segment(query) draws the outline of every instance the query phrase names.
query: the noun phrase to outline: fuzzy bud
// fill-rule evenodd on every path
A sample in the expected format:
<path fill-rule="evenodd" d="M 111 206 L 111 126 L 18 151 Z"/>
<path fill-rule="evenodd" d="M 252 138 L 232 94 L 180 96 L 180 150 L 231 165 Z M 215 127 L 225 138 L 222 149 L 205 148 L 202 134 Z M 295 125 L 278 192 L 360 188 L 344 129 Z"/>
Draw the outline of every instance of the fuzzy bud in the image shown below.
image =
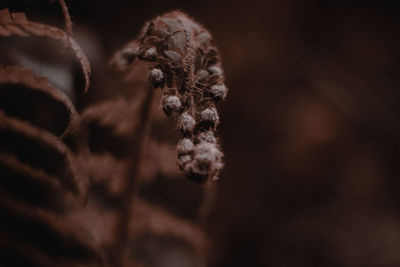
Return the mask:
<path fill-rule="evenodd" d="M 166 95 L 168 96 L 164 96 L 162 102 L 162 108 L 164 112 L 167 116 L 172 115 L 170 114 L 174 111 L 178 113 L 182 105 L 180 100 L 177 96 L 171 95 Z"/>
<path fill-rule="evenodd" d="M 212 66 L 207 69 L 210 73 L 211 75 L 215 75 L 222 76 L 223 72 L 221 68 L 222 67 L 216 66 Z"/>
<path fill-rule="evenodd" d="M 183 138 L 178 142 L 177 149 L 179 155 L 183 155 L 192 153 L 193 151 L 194 145 L 192 141 L 188 138 Z"/>
<path fill-rule="evenodd" d="M 207 32 L 204 32 L 200 33 L 197 37 L 198 41 L 200 45 L 206 45 L 211 39 L 211 35 Z"/>
<path fill-rule="evenodd" d="M 213 144 L 204 142 L 195 146 L 193 154 L 192 161 L 188 163 L 184 166 L 184 172 L 187 177 L 193 181 L 201 183 L 205 182 L 211 178 L 215 179 L 219 171 L 222 169 L 223 165 L 221 161 L 223 155 L 217 147 Z"/>
<path fill-rule="evenodd" d="M 200 121 L 201 121 L 203 125 L 214 127 L 219 123 L 219 117 L 217 111 L 214 107 L 210 107 L 212 108 L 207 108 L 202 111 L 200 115 Z"/>
<path fill-rule="evenodd" d="M 224 84 L 216 84 L 212 86 L 209 91 L 216 99 L 217 100 L 225 99 L 226 95 L 227 95 L 227 91 L 228 91 Z"/>
<path fill-rule="evenodd" d="M 196 123 L 193 117 L 186 112 L 183 112 L 178 118 L 177 123 L 178 129 L 182 131 L 183 132 L 189 132 L 193 131 L 194 127 Z"/>
<path fill-rule="evenodd" d="M 192 156 L 190 155 L 182 155 L 178 157 L 178 162 L 177 162 L 179 167 L 182 172 L 183 170 L 186 176 L 185 169 L 189 168 L 187 166 L 189 165 L 192 160 Z"/>
<path fill-rule="evenodd" d="M 201 70 L 197 72 L 197 79 L 200 81 L 204 81 L 209 75 L 209 73 L 205 70 Z"/>
<path fill-rule="evenodd" d="M 206 142 L 214 144 L 218 143 L 214 135 L 213 131 L 203 131 L 205 132 L 200 132 L 197 136 L 198 143 L 199 142 Z"/>
<path fill-rule="evenodd" d="M 154 61 L 156 56 L 157 52 L 156 48 L 152 47 L 150 47 L 150 48 L 146 50 L 143 56 L 143 57 L 145 60 Z"/>
<path fill-rule="evenodd" d="M 148 80 L 149 79 L 152 84 L 156 87 L 158 87 L 164 80 L 164 74 L 161 69 L 155 68 L 149 72 Z"/>

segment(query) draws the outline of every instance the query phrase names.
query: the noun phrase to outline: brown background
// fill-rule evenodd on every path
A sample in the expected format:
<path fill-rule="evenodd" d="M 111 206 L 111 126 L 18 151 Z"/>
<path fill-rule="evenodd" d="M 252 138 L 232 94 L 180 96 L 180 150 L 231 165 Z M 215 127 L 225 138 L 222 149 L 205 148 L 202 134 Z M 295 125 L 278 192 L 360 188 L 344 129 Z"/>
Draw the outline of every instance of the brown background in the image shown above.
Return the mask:
<path fill-rule="evenodd" d="M 226 102 L 221 106 L 222 122 L 219 129 L 226 157 L 226 168 L 218 182 L 218 197 L 207 224 L 207 229 L 214 242 L 209 266 L 272 266 L 276 267 L 297 266 L 400 266 L 399 148 L 400 80 L 399 76 L 400 20 L 400 2 L 395 0 L 369 1 L 319 1 L 306 0 L 266 1 L 135 1 L 75 1 L 68 1 L 76 34 L 89 36 L 88 54 L 94 66 L 93 87 L 101 87 L 99 73 L 115 50 L 136 36 L 141 26 L 148 19 L 164 12 L 177 8 L 190 14 L 212 32 L 216 43 L 220 49 L 230 92 Z M 13 11 L 25 11 L 31 20 L 62 25 L 62 17 L 58 6 L 47 1 L 2 1 L 1 8 L 8 7 Z M 177 198 L 175 211 L 184 216 L 193 217 L 193 203 L 181 203 Z M 159 202 L 170 200 L 159 191 L 144 188 L 143 194 L 158 194 Z M 164 189 L 179 196 L 181 188 L 165 184 Z M 96 91 L 92 91 L 86 98 L 94 98 Z M 190 185 L 191 190 L 198 193 L 194 185 Z"/>

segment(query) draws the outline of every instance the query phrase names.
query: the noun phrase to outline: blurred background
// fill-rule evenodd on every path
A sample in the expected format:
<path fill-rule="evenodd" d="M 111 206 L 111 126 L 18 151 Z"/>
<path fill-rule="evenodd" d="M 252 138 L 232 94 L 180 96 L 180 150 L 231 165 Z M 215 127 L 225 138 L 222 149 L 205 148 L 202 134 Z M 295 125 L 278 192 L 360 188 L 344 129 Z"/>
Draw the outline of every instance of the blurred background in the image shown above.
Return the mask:
<path fill-rule="evenodd" d="M 214 42 L 220 49 L 229 92 L 226 102 L 220 106 L 222 121 L 219 132 L 225 154 L 226 168 L 214 188 L 210 215 L 203 224 L 212 244 L 209 254 L 209 266 L 269 266 L 274 267 L 299 266 L 400 266 L 400 196 L 399 192 L 400 108 L 400 67 L 400 1 L 392 0 L 370 1 L 327 1 L 307 0 L 261 1 L 191 1 L 175 0 L 123 1 L 67 0 L 74 26 L 74 35 L 87 54 L 93 66 L 92 90 L 81 98 L 81 109 L 91 102 L 112 97 L 115 89 L 106 82 L 108 62 L 114 52 L 136 36 L 145 21 L 170 10 L 179 9 L 187 13 L 206 27 L 214 36 Z M 178 174 L 176 179 L 156 178 L 157 185 L 144 185 L 139 193 L 180 216 L 190 219 L 196 218 L 204 189 L 186 181 Z M 1 0 L 0 8 L 26 12 L 30 20 L 63 26 L 63 19 L 59 6 L 45 1 Z M 172 132 L 172 139 L 177 139 L 177 133 Z"/>

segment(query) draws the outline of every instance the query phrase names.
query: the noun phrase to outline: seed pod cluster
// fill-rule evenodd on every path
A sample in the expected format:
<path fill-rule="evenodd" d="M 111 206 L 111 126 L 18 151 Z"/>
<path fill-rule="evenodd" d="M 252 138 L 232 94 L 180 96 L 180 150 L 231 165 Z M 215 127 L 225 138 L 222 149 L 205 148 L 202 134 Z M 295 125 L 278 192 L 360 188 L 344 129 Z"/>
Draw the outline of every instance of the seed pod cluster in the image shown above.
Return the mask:
<path fill-rule="evenodd" d="M 219 172 L 222 168 L 222 154 L 214 133 L 219 122 L 219 118 L 215 103 L 225 99 L 228 90 L 224 84 L 224 76 L 218 51 L 211 43 L 211 36 L 209 32 L 182 12 L 174 11 L 158 17 L 146 23 L 136 40 L 130 43 L 117 53 L 115 57 L 119 63 L 125 64 L 132 61 L 123 58 L 126 53 L 132 58 L 132 51 L 135 51 L 134 58 L 150 63 L 149 80 L 156 88 L 161 88 L 163 95 L 161 103 L 163 110 L 167 116 L 174 114 L 177 118 L 177 128 L 182 132 L 182 138 L 178 145 L 178 165 L 185 175 L 191 180 L 202 183 L 217 178 Z M 123 70 L 128 66 L 116 66 Z"/>

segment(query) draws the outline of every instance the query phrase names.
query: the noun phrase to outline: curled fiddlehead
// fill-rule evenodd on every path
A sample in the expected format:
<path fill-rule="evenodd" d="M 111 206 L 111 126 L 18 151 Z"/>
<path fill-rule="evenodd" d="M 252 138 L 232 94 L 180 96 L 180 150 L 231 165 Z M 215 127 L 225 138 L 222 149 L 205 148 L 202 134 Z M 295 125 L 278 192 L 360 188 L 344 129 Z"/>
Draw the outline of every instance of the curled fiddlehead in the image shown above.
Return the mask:
<path fill-rule="evenodd" d="M 174 11 L 155 18 L 146 23 L 136 40 L 128 44 L 115 55 L 112 63 L 119 71 L 126 71 L 136 61 L 147 62 L 150 67 L 148 75 L 149 80 L 155 88 L 161 88 L 163 96 L 161 101 L 162 109 L 167 116 L 176 115 L 177 127 L 181 133 L 181 139 L 177 145 L 178 157 L 178 165 L 186 177 L 193 181 L 201 183 L 216 179 L 223 166 L 222 157 L 218 141 L 214 134 L 219 123 L 219 116 L 215 104 L 225 99 L 228 90 L 224 84 L 224 76 L 218 51 L 211 43 L 211 36 L 209 32 L 182 12 Z"/>

